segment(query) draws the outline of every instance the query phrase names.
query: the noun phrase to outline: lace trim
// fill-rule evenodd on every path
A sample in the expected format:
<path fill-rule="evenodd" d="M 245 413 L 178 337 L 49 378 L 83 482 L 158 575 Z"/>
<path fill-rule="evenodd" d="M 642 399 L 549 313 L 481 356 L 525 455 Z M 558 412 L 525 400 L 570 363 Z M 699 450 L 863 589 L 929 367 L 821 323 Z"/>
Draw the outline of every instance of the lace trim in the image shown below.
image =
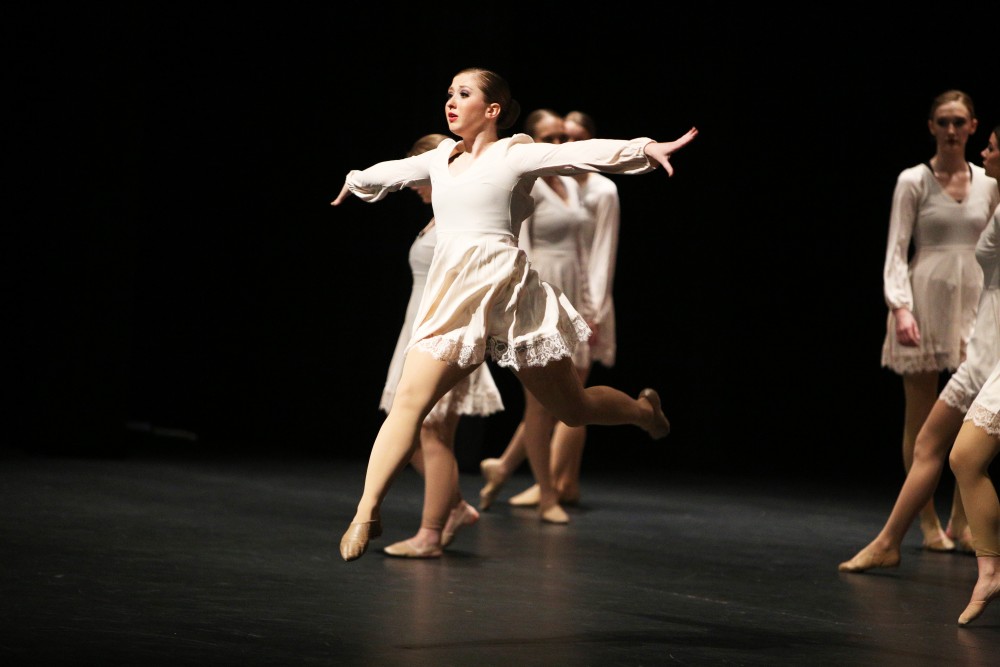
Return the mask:
<path fill-rule="evenodd" d="M 1000 437 L 1000 412 L 994 412 L 989 410 L 984 406 L 978 403 L 974 403 L 966 414 L 965 421 L 972 421 L 977 427 L 985 430 L 989 435 Z"/>
<path fill-rule="evenodd" d="M 910 357 L 904 356 L 893 358 L 883 357 L 882 366 L 900 374 L 905 374 L 929 372 L 941 372 L 945 371 L 954 372 L 957 368 L 960 362 L 952 358 L 953 355 L 946 353 L 932 354 Z"/>
<path fill-rule="evenodd" d="M 423 339 L 413 346 L 426 352 L 436 359 L 465 368 L 482 362 L 485 358 L 485 351 L 483 347 L 466 345 L 459 341 L 451 340 L 441 335 L 429 338 Z"/>
<path fill-rule="evenodd" d="M 531 367 L 540 367 L 558 359 L 571 356 L 579 343 L 588 339 L 593 332 L 582 318 L 573 318 L 572 329 L 567 330 L 560 327 L 557 333 L 532 339 L 512 346 L 506 342 L 491 337 L 488 342 L 489 353 L 498 366 L 511 368 L 517 370 L 524 366 Z"/>
<path fill-rule="evenodd" d="M 943 389 L 938 398 L 951 407 L 965 414 L 970 408 L 975 397 L 957 388 L 950 381 Z"/>

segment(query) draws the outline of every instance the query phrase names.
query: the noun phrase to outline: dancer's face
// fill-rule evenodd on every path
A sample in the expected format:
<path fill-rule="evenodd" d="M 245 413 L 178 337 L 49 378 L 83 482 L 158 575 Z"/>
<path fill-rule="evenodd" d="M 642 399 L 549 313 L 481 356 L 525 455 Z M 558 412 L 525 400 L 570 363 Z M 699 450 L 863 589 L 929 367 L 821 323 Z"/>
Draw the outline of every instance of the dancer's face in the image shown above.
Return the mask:
<path fill-rule="evenodd" d="M 480 88 L 476 75 L 472 73 L 463 73 L 454 77 L 451 85 L 448 90 L 448 96 L 445 107 L 446 118 L 451 132 L 460 136 L 464 136 L 477 133 L 491 123 L 495 124 L 500 108 L 497 103 L 487 103 L 483 92 Z"/>
<path fill-rule="evenodd" d="M 983 165 L 988 175 L 994 178 L 1000 179 L 1000 146 L 998 146 L 998 138 L 995 133 L 991 133 L 988 144 L 981 153 L 983 160 Z"/>

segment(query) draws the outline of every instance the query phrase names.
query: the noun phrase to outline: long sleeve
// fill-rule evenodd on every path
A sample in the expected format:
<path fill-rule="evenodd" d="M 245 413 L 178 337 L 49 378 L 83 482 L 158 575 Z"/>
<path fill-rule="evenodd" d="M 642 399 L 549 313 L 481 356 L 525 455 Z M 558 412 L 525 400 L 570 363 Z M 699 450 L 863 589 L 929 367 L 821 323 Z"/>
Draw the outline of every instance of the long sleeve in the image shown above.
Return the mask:
<path fill-rule="evenodd" d="M 657 164 L 650 162 L 643 149 L 654 140 L 645 137 L 627 140 L 592 139 L 559 144 L 534 143 L 525 135 L 516 135 L 512 138 L 508 159 L 509 168 L 525 176 L 569 175 L 587 172 L 597 172 L 630 175 L 643 174 L 654 170 Z"/>
<path fill-rule="evenodd" d="M 995 289 L 1000 288 L 1000 207 L 996 208 L 990 222 L 981 234 L 975 250 L 977 259 L 983 269 L 984 275 L 984 289 Z"/>
<path fill-rule="evenodd" d="M 407 158 L 381 162 L 362 170 L 353 170 L 348 173 L 346 182 L 351 192 L 366 202 L 375 202 L 381 200 L 388 194 L 399 190 L 405 187 L 426 185 L 430 184 L 430 176 L 429 167 L 432 157 L 437 151 L 433 150 Z"/>
<path fill-rule="evenodd" d="M 594 201 L 595 230 L 588 260 L 588 273 L 590 292 L 597 323 L 601 323 L 613 307 L 612 293 L 619 239 L 620 217 L 620 202 L 616 188 L 602 191 Z"/>
<path fill-rule="evenodd" d="M 903 307 L 913 309 L 913 296 L 909 276 L 909 249 L 917 219 L 922 192 L 921 181 L 918 170 L 908 169 L 900 174 L 893 195 L 886 254 L 883 273 L 884 295 L 887 306 L 891 309 Z"/>

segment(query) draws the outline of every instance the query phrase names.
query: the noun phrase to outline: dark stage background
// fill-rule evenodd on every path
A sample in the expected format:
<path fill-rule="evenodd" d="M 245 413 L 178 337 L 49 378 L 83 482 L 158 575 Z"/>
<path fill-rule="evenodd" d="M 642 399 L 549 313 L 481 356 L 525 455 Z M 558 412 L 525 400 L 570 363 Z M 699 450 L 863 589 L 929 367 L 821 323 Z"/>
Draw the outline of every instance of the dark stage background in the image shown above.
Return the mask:
<path fill-rule="evenodd" d="M 933 95 L 953 86 L 973 94 L 982 124 L 968 151 L 975 161 L 1000 113 L 996 84 L 995 14 L 978 2 L 951 9 L 911 2 L 906 13 L 876 19 L 862 6 L 812 2 L 801 13 L 705 2 L 679 11 L 607 3 L 592 15 L 566 3 L 447 9 L 273 5 L 234 9 L 176 5 L 22 10 L 6 22 L 13 67 L 13 152 L 7 266 L 11 273 L 7 447 L 36 455 L 123 456 L 153 452 L 235 457 L 264 454 L 365 458 L 382 417 L 377 404 L 410 289 L 407 249 L 431 211 L 406 191 L 379 203 L 329 207 L 348 170 L 402 155 L 419 135 L 447 131 L 442 106 L 453 73 L 469 64 L 491 67 L 507 76 L 523 108 L 583 109 L 596 117 L 601 136 L 673 138 L 697 124 L 701 136 L 674 159 L 676 176 L 616 177 L 624 210 L 616 288 L 620 350 L 614 369 L 596 368 L 592 379 L 635 393 L 647 385 L 659 388 L 675 430 L 668 441 L 651 445 L 638 429 L 592 427 L 584 468 L 688 468 L 835 476 L 900 475 L 902 392 L 899 378 L 878 366 L 886 313 L 881 288 L 890 199 L 898 171 L 933 154 L 924 118 Z M 521 390 L 509 373 L 494 368 L 509 411 L 463 424 L 458 450 L 464 469 L 502 450 L 519 417 Z"/>

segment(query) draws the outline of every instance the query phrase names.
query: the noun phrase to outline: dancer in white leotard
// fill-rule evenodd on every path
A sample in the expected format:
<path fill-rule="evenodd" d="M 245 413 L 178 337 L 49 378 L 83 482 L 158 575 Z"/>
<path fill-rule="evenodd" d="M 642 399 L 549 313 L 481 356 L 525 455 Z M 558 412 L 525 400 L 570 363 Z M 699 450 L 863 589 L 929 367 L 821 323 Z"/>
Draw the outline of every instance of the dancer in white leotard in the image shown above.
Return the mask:
<path fill-rule="evenodd" d="M 393 405 L 373 444 L 362 494 L 355 516 L 341 539 L 340 552 L 346 562 L 363 556 L 371 539 L 381 535 L 380 507 L 394 479 L 410 458 L 423 420 L 440 398 L 484 361 L 487 353 L 498 365 L 510 368 L 522 384 L 557 418 L 569 424 L 636 425 L 655 439 L 666 437 L 671 429 L 655 389 L 645 388 L 636 399 L 609 386 L 583 387 L 570 359 L 577 343 L 591 334 L 586 322 L 559 290 L 540 280 L 516 242 L 521 223 L 531 212 L 530 191 L 536 177 L 593 170 L 624 174 L 645 174 L 661 165 L 668 176 L 673 174 L 670 157 L 698 136 L 694 127 L 675 141 L 657 142 L 646 137 L 629 140 L 599 139 L 556 145 L 534 143 L 525 134 L 501 139 L 497 131 L 512 126 L 520 110 L 504 79 L 492 71 L 474 68 L 461 71 L 451 81 L 444 109 L 450 130 L 462 140 L 446 140 L 433 150 L 414 157 L 378 163 L 362 171 L 351 171 L 333 205 L 341 205 L 352 193 L 367 201 L 376 201 L 404 187 L 431 182 L 438 240 Z M 544 438 L 544 425 L 531 426 L 531 437 Z"/>

